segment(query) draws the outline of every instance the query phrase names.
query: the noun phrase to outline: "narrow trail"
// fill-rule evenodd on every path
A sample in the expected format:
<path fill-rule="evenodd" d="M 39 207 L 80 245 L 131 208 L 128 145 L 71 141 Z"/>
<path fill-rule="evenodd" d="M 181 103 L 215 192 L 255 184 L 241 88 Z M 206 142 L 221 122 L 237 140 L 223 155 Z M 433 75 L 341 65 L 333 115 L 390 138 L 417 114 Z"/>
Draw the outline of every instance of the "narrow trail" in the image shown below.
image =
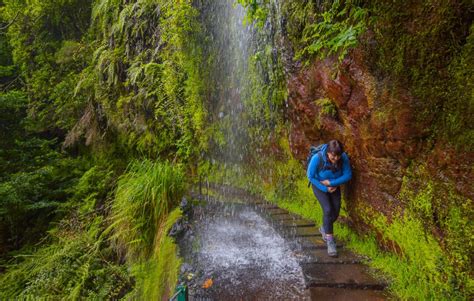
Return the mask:
<path fill-rule="evenodd" d="M 181 251 L 189 270 L 182 272 L 181 279 L 187 279 L 190 300 L 354 300 L 386 300 L 388 296 L 385 290 L 386 284 L 371 276 L 369 269 L 364 263 L 365 258 L 346 249 L 343 244 L 338 243 L 339 256 L 334 258 L 327 255 L 326 246 L 314 222 L 300 217 L 252 195 L 243 190 L 225 186 L 215 186 L 213 190 L 218 194 L 212 198 L 208 198 L 206 205 L 195 210 L 194 217 L 195 228 L 193 236 L 180 240 Z M 204 289 L 201 284 L 208 278 L 214 279 L 212 286 Z M 189 279 L 190 272 L 194 279 Z"/>
<path fill-rule="evenodd" d="M 387 297 L 384 291 L 386 285 L 372 277 L 367 266 L 362 262 L 365 258 L 346 249 L 343 244 L 338 242 L 338 257 L 328 257 L 326 244 L 322 239 L 321 235 L 318 230 L 319 227 L 312 222 L 272 205 L 262 203 L 256 205 L 265 213 L 269 214 L 273 221 L 290 239 L 296 238 L 300 244 L 302 253 L 301 258 L 306 258 L 300 262 L 305 280 L 305 287 L 309 291 L 311 300 L 385 300 Z"/>

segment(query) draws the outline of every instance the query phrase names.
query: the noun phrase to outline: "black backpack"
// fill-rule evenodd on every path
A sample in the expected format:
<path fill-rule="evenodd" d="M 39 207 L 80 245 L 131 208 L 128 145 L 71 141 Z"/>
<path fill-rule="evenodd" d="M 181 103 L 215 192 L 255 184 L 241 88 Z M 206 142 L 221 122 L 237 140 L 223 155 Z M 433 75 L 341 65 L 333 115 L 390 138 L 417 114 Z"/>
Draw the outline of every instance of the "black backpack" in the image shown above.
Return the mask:
<path fill-rule="evenodd" d="M 319 157 L 319 163 L 317 167 L 317 172 L 318 172 L 323 168 L 323 164 L 324 164 L 321 150 L 325 144 L 320 144 L 322 145 L 314 146 L 310 146 L 310 151 L 306 161 L 306 170 L 309 166 L 310 162 L 314 155 L 318 155 Z M 312 186 L 311 185 L 311 182 L 309 180 L 308 187 Z"/>

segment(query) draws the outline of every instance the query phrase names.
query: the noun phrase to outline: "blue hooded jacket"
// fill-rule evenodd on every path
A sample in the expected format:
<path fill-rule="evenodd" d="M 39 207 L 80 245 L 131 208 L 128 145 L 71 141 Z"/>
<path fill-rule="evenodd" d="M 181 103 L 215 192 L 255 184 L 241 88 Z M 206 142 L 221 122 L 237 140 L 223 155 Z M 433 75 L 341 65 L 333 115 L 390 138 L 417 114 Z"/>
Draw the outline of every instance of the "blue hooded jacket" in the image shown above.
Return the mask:
<path fill-rule="evenodd" d="M 342 164 L 342 168 L 334 172 L 330 169 L 326 168 L 332 165 L 327 158 L 327 143 L 322 147 L 321 151 L 323 161 L 322 168 L 318 171 L 320 156 L 316 153 L 312 158 L 307 169 L 307 176 L 311 183 L 317 187 L 320 190 L 324 192 L 328 192 L 327 186 L 320 183 L 320 181 L 327 180 L 331 181 L 329 186 L 334 187 L 341 185 L 349 181 L 352 177 L 352 172 L 347 154 L 344 152 L 341 156 Z"/>

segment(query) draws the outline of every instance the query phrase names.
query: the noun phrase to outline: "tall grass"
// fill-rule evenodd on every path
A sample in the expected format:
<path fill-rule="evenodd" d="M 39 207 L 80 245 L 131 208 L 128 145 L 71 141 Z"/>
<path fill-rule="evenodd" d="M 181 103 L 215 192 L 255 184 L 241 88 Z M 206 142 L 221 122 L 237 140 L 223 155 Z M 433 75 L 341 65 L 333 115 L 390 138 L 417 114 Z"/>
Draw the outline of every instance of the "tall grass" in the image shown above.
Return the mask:
<path fill-rule="evenodd" d="M 135 161 L 130 164 L 127 172 L 119 179 L 115 197 L 111 210 L 111 224 L 108 230 L 113 232 L 112 239 L 118 248 L 122 250 L 127 260 L 136 261 L 150 257 L 152 253 L 161 226 L 164 222 L 171 208 L 177 205 L 184 191 L 184 173 L 178 168 L 168 163 L 153 162 L 146 160 L 141 162 Z"/>
<path fill-rule="evenodd" d="M 173 294 L 178 278 L 179 268 L 181 264 L 181 260 L 177 256 L 177 248 L 172 238 L 165 235 L 174 223 L 180 218 L 182 214 L 180 209 L 176 207 L 168 216 L 165 222 L 161 224 L 161 230 L 157 236 L 157 240 L 153 252 L 149 258 L 140 261 L 132 266 L 131 270 L 136 282 L 134 290 L 127 295 L 124 299 L 143 300 L 167 300 Z"/>
<path fill-rule="evenodd" d="M 181 169 L 168 163 L 154 162 L 146 160 L 139 162 L 132 162 L 127 171 L 119 180 L 114 201 L 112 205 L 110 218 L 111 223 L 107 231 L 112 231 L 111 238 L 117 248 L 122 250 L 136 282 L 134 288 L 126 297 L 127 299 L 146 300 L 159 300 L 166 299 L 173 291 L 177 281 L 178 270 L 181 262 L 177 255 L 177 251 L 173 239 L 167 236 L 168 231 L 181 216 L 181 212 L 177 205 L 184 192 L 184 174 Z"/>

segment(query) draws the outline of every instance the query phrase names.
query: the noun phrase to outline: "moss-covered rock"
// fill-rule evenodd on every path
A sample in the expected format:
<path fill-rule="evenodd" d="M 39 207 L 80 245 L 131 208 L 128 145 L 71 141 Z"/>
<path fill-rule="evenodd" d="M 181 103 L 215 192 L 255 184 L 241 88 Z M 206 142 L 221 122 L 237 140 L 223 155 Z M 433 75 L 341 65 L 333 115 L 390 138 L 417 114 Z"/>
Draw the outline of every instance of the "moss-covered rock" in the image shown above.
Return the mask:
<path fill-rule="evenodd" d="M 290 145 L 294 156 L 303 162 L 311 144 L 318 144 L 336 138 L 344 143 L 354 169 L 354 176 L 349 188 L 347 207 L 355 228 L 362 233 L 375 233 L 381 246 L 420 265 L 420 275 L 432 275 L 424 280 L 431 283 L 435 294 L 425 293 L 433 298 L 461 298 L 472 293 L 472 244 L 470 236 L 474 214 L 471 209 L 474 191 L 471 181 L 474 175 L 473 138 L 472 118 L 474 111 L 473 77 L 472 52 L 472 5 L 465 1 L 429 1 L 425 2 L 375 1 L 368 3 L 348 1 L 347 5 L 367 10 L 366 31 L 358 36 L 359 41 L 341 61 L 335 56 L 307 55 L 303 58 L 311 63 L 290 75 L 288 82 L 289 91 Z M 283 6 L 289 25 L 286 38 L 297 52 L 306 47 L 300 31 L 294 28 L 306 28 L 320 22 L 319 16 L 332 9 L 322 4 L 302 11 L 309 3 L 297 2 Z M 314 99 L 331 99 L 335 106 L 336 118 L 328 118 L 323 105 L 314 103 Z M 356 20 L 346 14 L 346 21 L 334 19 L 332 25 L 342 22 L 357 24 Z M 425 250 L 433 259 L 417 254 L 416 250 Z"/>

